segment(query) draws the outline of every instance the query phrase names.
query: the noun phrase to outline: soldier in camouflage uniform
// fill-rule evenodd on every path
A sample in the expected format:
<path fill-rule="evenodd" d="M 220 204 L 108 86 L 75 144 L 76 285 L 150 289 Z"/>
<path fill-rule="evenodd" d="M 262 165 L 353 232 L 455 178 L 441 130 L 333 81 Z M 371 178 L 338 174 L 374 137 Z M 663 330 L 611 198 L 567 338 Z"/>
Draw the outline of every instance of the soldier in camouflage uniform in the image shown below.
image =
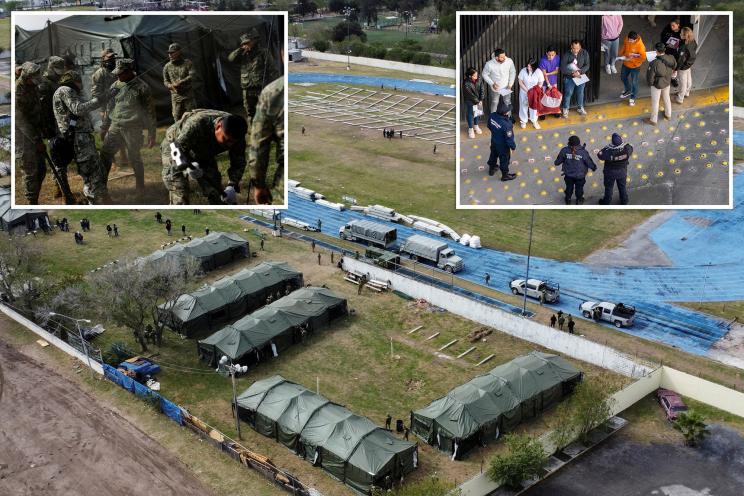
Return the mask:
<path fill-rule="evenodd" d="M 111 85 L 116 81 L 116 77 L 111 73 L 115 69 L 116 61 L 116 54 L 110 47 L 101 51 L 101 66 L 92 74 L 91 96 L 100 101 L 104 101 L 106 97 L 104 95 L 109 93 Z M 105 113 L 105 108 L 101 108 L 101 119 L 103 120 Z"/>
<path fill-rule="evenodd" d="M 140 151 L 143 144 L 143 128 L 148 131 L 148 148 L 153 147 L 155 142 L 156 122 L 154 102 L 151 91 L 145 83 L 137 77 L 134 71 L 134 59 L 118 59 L 113 74 L 119 79 L 111 85 L 106 114 L 101 127 L 103 142 L 100 154 L 107 180 L 114 155 L 121 147 L 125 147 L 131 165 L 134 170 L 137 192 L 142 193 L 144 189 L 144 166 Z"/>
<path fill-rule="evenodd" d="M 48 61 L 48 65 L 46 70 L 38 87 L 42 116 L 42 134 L 43 138 L 48 139 L 56 135 L 57 131 L 52 102 L 53 96 L 59 85 L 60 76 L 65 72 L 65 64 L 63 58 L 56 56 L 51 56 Z"/>
<path fill-rule="evenodd" d="M 266 184 L 266 176 L 270 158 L 270 152 L 272 141 L 277 143 L 276 157 L 277 163 L 277 169 L 271 186 L 276 186 L 284 172 L 284 78 L 280 77 L 264 88 L 260 95 L 252 125 L 250 138 L 249 163 L 249 168 L 251 176 L 251 183 L 254 189 L 253 199 L 249 198 L 249 202 L 253 201 L 257 204 L 271 204 L 270 187 Z"/>
<path fill-rule="evenodd" d="M 43 154 L 45 148 L 41 137 L 42 123 L 42 115 L 37 86 L 41 81 L 42 74 L 40 66 L 31 62 L 25 62 L 21 67 L 20 76 L 16 79 L 15 96 L 15 140 L 16 164 L 22 172 L 24 185 L 24 195 L 29 204 L 38 204 L 40 189 L 45 176 L 46 170 Z"/>
<path fill-rule="evenodd" d="M 196 180 L 210 204 L 221 204 L 224 195 L 221 174 L 216 163 L 216 156 L 225 151 L 229 152 L 230 165 L 227 172 L 229 181 L 227 185 L 237 191 L 246 166 L 245 151 L 246 147 L 245 138 L 247 131 L 247 123 L 243 117 L 216 110 L 198 109 L 185 113 L 179 121 L 170 126 L 161 145 L 161 153 L 163 168 L 162 174 L 164 183 L 169 192 L 170 204 L 175 205 L 190 204 L 190 194 L 189 175 Z M 191 170 L 178 171 L 171 155 L 172 142 L 184 156 L 183 160 L 187 162 L 198 162 L 200 175 Z"/>
<path fill-rule="evenodd" d="M 192 86 L 194 77 L 196 73 L 191 60 L 182 58 L 182 50 L 180 45 L 176 43 L 171 43 L 168 49 L 168 55 L 170 60 L 165 66 L 163 70 L 163 78 L 164 84 L 171 94 L 172 110 L 172 114 L 175 122 L 177 122 L 185 112 L 195 109 L 195 100 Z"/>
<path fill-rule="evenodd" d="M 267 48 L 257 46 L 261 36 L 256 28 L 253 28 L 247 33 L 240 36 L 241 46 L 228 55 L 228 61 L 241 64 L 241 85 L 243 92 L 243 102 L 249 126 L 253 117 L 260 92 L 267 84 L 280 76 L 272 58 Z"/>
<path fill-rule="evenodd" d="M 90 204 L 105 204 L 110 202 L 108 195 L 105 173 L 98 152 L 95 147 L 95 140 L 93 136 L 93 127 L 90 117 L 90 111 L 101 106 L 106 97 L 105 93 L 99 97 L 103 100 L 94 98 L 87 102 L 82 101 L 80 93 L 83 87 L 81 75 L 74 71 L 69 71 L 60 78 L 60 85 L 53 97 L 53 104 L 56 123 L 61 135 L 67 137 L 72 141 L 74 148 L 74 159 L 77 165 L 78 174 L 83 178 L 84 184 L 83 192 Z"/>

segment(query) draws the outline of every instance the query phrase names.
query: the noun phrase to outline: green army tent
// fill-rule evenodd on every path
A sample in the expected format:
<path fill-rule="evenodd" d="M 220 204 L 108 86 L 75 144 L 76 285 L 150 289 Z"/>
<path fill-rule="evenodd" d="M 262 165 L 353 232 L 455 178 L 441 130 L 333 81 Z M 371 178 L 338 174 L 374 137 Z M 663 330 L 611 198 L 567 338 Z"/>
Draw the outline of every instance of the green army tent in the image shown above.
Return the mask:
<path fill-rule="evenodd" d="M 210 285 L 191 293 L 181 295 L 177 298 L 159 305 L 158 310 L 158 317 L 161 322 L 177 332 L 190 338 L 212 332 L 230 320 L 234 320 L 264 305 L 269 295 L 277 299 L 303 286 L 303 274 L 293 270 L 286 262 L 264 262 L 253 268 L 246 268 L 235 274 L 224 277 Z"/>
<path fill-rule="evenodd" d="M 176 244 L 155 252 L 144 258 L 144 262 L 155 262 L 173 257 L 179 257 L 190 256 L 196 258 L 200 263 L 202 269 L 208 271 L 227 264 L 237 259 L 250 257 L 249 243 L 239 235 L 232 233 L 215 232 L 203 237 L 193 239 L 186 244 Z"/>
<path fill-rule="evenodd" d="M 581 379 L 582 373 L 560 356 L 537 352 L 533 352 L 501 365 L 461 386 L 456 387 L 445 396 L 434 401 L 426 407 L 411 413 L 412 431 L 423 440 L 452 455 L 453 459 L 460 459 L 473 447 L 498 438 L 501 433 L 512 429 L 522 421 L 535 416 L 557 403 L 563 397 L 571 392 L 573 388 Z"/>
<path fill-rule="evenodd" d="M 11 234 L 16 231 L 25 232 L 43 229 L 45 225 L 50 227 L 47 210 L 11 209 L 11 199 L 10 188 L 0 187 L 0 230 L 6 231 Z"/>
<path fill-rule="evenodd" d="M 233 362 L 252 366 L 268 357 L 275 356 L 301 339 L 302 329 L 309 333 L 326 326 L 333 320 L 347 314 L 346 300 L 337 296 L 325 288 L 305 287 L 283 297 L 224 328 L 203 340 L 198 341 L 198 351 L 200 358 L 215 367 L 222 355 L 226 356 Z"/>
<path fill-rule="evenodd" d="M 336 478 L 362 493 L 369 494 L 373 486 L 386 489 L 418 466 L 416 444 L 398 438 L 391 433 L 377 426 L 369 419 L 354 414 L 346 409 L 278 375 L 255 383 L 237 398 L 238 415 L 260 433 L 276 439 L 315 465 L 320 466 Z"/>

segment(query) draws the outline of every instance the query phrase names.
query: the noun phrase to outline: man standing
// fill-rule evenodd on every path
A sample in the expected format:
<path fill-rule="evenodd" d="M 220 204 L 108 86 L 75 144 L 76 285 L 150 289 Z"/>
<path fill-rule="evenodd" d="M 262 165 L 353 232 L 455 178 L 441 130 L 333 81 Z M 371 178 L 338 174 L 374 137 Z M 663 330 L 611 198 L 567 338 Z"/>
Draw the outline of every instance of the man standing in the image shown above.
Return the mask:
<path fill-rule="evenodd" d="M 53 96 L 59 85 L 60 78 L 65 71 L 65 64 L 63 58 L 56 56 L 51 56 L 48 61 L 47 69 L 44 73 L 38 86 L 39 98 L 41 106 L 42 118 L 42 136 L 47 139 L 54 137 L 57 133 L 56 121 L 53 109 Z"/>
<path fill-rule="evenodd" d="M 106 100 L 104 95 L 108 95 L 111 85 L 118 79 L 112 73 L 116 65 L 116 54 L 110 47 L 101 51 L 101 66 L 92 74 L 91 96 L 100 101 Z M 105 108 L 101 108 L 101 119 L 103 120 L 105 112 Z"/>
<path fill-rule="evenodd" d="M 175 123 L 177 122 L 185 112 L 192 110 L 196 107 L 192 84 L 195 73 L 191 59 L 183 59 L 181 46 L 177 43 L 171 43 L 168 49 L 168 56 L 170 60 L 165 66 L 163 70 L 163 79 L 165 87 L 171 92 L 172 114 Z"/>
<path fill-rule="evenodd" d="M 619 55 L 625 58 L 621 70 L 621 80 L 624 86 L 624 90 L 620 97 L 622 99 L 629 97 L 629 105 L 634 107 L 638 91 L 638 76 L 640 69 L 646 58 L 646 49 L 641 37 L 636 31 L 630 31 L 625 39 Z"/>
<path fill-rule="evenodd" d="M 555 328 L 557 318 L 555 314 L 552 314 L 550 320 L 550 326 L 551 328 Z"/>
<path fill-rule="evenodd" d="M 559 328 L 562 332 L 565 321 L 565 317 L 562 315 L 564 314 L 559 314 L 557 321 L 558 323 Z"/>
<path fill-rule="evenodd" d="M 148 131 L 147 147 L 151 148 L 155 145 L 156 123 L 154 102 L 151 91 L 147 85 L 137 76 L 134 70 L 134 59 L 118 59 L 113 74 L 119 80 L 111 85 L 106 115 L 101 128 L 102 141 L 101 156 L 107 180 L 114 155 L 120 148 L 125 147 L 129 161 L 134 171 L 137 191 L 140 196 L 144 190 L 144 166 L 141 154 L 141 150 L 143 143 L 143 128 Z"/>
<path fill-rule="evenodd" d="M 650 87 L 652 105 L 650 118 L 645 119 L 644 122 L 653 126 L 657 126 L 660 99 L 663 99 L 665 119 L 671 121 L 672 111 L 670 93 L 670 88 L 672 75 L 676 68 L 676 59 L 671 55 L 666 53 L 666 45 L 660 42 L 655 44 L 656 57 L 649 65 L 647 72 L 647 82 Z"/>
<path fill-rule="evenodd" d="M 257 46 L 261 36 L 256 28 L 252 28 L 248 33 L 241 35 L 240 39 L 241 45 L 228 55 L 228 61 L 241 64 L 241 85 L 243 92 L 243 102 L 249 126 L 253 119 L 261 90 L 270 82 L 281 77 L 267 48 Z"/>
<path fill-rule="evenodd" d="M 245 151 L 246 147 L 245 137 L 247 129 L 247 122 L 240 116 L 217 110 L 199 109 L 184 114 L 181 119 L 169 127 L 161 144 L 162 177 L 165 185 L 169 192 L 170 205 L 181 205 L 190 204 L 190 190 L 189 177 L 196 180 L 210 204 L 220 204 L 229 196 L 234 197 L 239 190 L 239 184 L 246 167 Z M 226 188 L 222 184 L 222 177 L 216 162 L 216 156 L 225 151 L 229 153 L 230 165 L 227 172 L 229 181 Z M 199 166 L 191 166 L 194 162 Z"/>
<path fill-rule="evenodd" d="M 45 149 L 42 139 L 42 118 L 41 109 L 37 86 L 41 81 L 41 67 L 31 62 L 25 62 L 21 67 L 21 75 L 16 79 L 15 94 L 16 98 L 15 129 L 15 142 L 16 162 L 22 172 L 24 187 L 24 195 L 29 204 L 38 204 L 40 189 L 46 173 L 46 168 L 43 156 Z"/>
<path fill-rule="evenodd" d="M 561 59 L 561 72 L 564 77 L 564 97 L 562 105 L 562 114 L 564 118 L 568 117 L 569 110 L 572 96 L 575 91 L 577 106 L 577 113 L 581 115 L 586 115 L 584 108 L 584 95 L 585 83 L 580 84 L 576 84 L 573 78 L 578 78 L 588 73 L 590 69 L 590 58 L 588 52 L 582 48 L 581 41 L 576 39 L 571 42 L 571 48 Z"/>
<path fill-rule="evenodd" d="M 629 159 L 633 152 L 633 147 L 627 143 L 623 143 L 622 137 L 618 133 L 613 133 L 612 138 L 612 143 L 601 149 L 598 154 L 598 158 L 604 162 L 604 167 L 603 171 L 604 179 L 604 197 L 599 200 L 599 204 L 608 205 L 612 202 L 613 189 L 616 182 L 620 198 L 621 205 L 627 205 L 629 201 L 626 185 L 627 181 L 627 167 Z"/>
<path fill-rule="evenodd" d="M 481 73 L 483 79 L 488 85 L 491 97 L 490 105 L 491 114 L 497 110 L 501 98 L 500 91 L 505 90 L 511 90 L 514 84 L 516 77 L 516 70 L 513 61 L 508 57 L 503 49 L 498 48 L 493 52 L 492 59 L 485 64 Z"/>
<path fill-rule="evenodd" d="M 511 158 L 511 151 L 516 149 L 516 144 L 514 140 L 512 123 L 508 120 L 508 112 L 507 107 L 502 101 L 496 111 L 489 116 L 488 128 L 491 132 L 491 136 L 490 155 L 487 163 L 489 166 L 489 175 L 492 176 L 495 174 L 497 163 L 502 175 L 500 181 L 508 181 L 517 178 L 516 174 L 509 172 L 509 166 Z"/>
<path fill-rule="evenodd" d="M 249 157 L 249 167 L 253 192 L 253 198 L 248 198 L 247 203 L 264 204 L 270 204 L 272 200 L 269 188 L 278 186 L 284 175 L 284 78 L 280 77 L 264 88 L 260 95 L 256 108 L 251 130 Z M 267 184 L 266 177 L 269 164 L 271 144 L 276 142 L 276 157 L 277 167 L 271 185 Z M 320 231 L 320 219 L 317 226 Z"/>
<path fill-rule="evenodd" d="M 573 319 L 571 315 L 569 315 L 567 325 L 569 334 L 574 334 L 575 321 Z"/>

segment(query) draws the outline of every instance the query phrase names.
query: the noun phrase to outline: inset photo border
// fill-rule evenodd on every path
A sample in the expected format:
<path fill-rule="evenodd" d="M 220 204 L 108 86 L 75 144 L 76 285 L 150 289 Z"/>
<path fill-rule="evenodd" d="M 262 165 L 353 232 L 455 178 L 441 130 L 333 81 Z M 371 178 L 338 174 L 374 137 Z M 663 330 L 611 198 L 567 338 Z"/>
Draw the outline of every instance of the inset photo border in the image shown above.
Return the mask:
<path fill-rule="evenodd" d="M 13 80 L 11 107 L 11 187 L 12 209 L 206 208 L 215 209 L 257 208 L 284 209 L 288 206 L 288 145 L 285 130 L 288 126 L 287 12 L 185 12 L 54 11 L 11 13 Z M 250 177 L 251 162 L 257 164 L 258 178 Z"/>
<path fill-rule="evenodd" d="M 457 12 L 456 40 L 457 72 L 456 204 L 458 209 L 733 209 L 733 12 Z M 663 109 L 667 93 L 671 104 L 671 115 Z M 654 96 L 658 96 L 658 112 L 652 117 Z"/>

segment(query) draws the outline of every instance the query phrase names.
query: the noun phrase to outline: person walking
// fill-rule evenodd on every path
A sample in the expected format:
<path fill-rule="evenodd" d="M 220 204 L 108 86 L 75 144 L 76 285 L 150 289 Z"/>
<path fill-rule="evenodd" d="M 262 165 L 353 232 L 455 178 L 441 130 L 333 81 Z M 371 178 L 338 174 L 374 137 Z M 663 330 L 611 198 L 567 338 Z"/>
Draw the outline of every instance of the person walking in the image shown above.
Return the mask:
<path fill-rule="evenodd" d="M 205 226 L 205 236 L 208 236 L 210 232 L 210 230 L 208 226 Z"/>
<path fill-rule="evenodd" d="M 119 232 L 118 227 L 116 224 L 113 224 L 113 233 L 114 237 L 118 237 L 119 236 Z"/>
<path fill-rule="evenodd" d="M 530 89 L 536 86 L 542 87 L 545 81 L 543 72 L 538 68 L 537 61 L 531 57 L 526 66 L 522 68 L 518 76 L 518 83 L 520 88 L 519 97 L 519 112 L 520 126 L 523 130 L 526 127 L 528 119 L 532 123 L 535 129 L 542 128 L 538 122 L 538 114 L 537 109 L 529 108 L 529 102 L 528 93 Z"/>
<path fill-rule="evenodd" d="M 484 66 L 481 72 L 481 76 L 486 84 L 488 85 L 490 97 L 490 114 L 496 111 L 501 100 L 501 92 L 511 92 L 516 76 L 516 71 L 514 63 L 511 58 L 507 57 L 506 52 L 500 48 L 496 48 L 492 54 L 492 58 Z"/>
<path fill-rule="evenodd" d="M 317 256 L 318 262 L 319 267 L 321 264 L 321 254 L 322 253 L 318 252 Z"/>
<path fill-rule="evenodd" d="M 614 185 L 617 184 L 621 205 L 627 205 L 629 201 L 627 190 L 627 168 L 629 160 L 633 152 L 633 147 L 628 143 L 624 143 L 621 136 L 617 133 L 612 133 L 612 143 L 604 147 L 598 153 L 598 158 L 604 162 L 603 176 L 604 178 L 604 194 L 603 198 L 599 200 L 599 204 L 605 205 L 609 205 L 612 200 Z"/>
<path fill-rule="evenodd" d="M 569 334 L 574 334 L 575 321 L 573 320 L 571 315 L 569 315 L 567 325 Z"/>
<path fill-rule="evenodd" d="M 485 97 L 485 90 L 482 80 L 478 78 L 478 72 L 471 67 L 466 70 L 463 86 L 463 92 L 466 108 L 466 116 L 468 127 L 468 137 L 473 140 L 476 134 L 482 134 L 482 131 L 478 125 L 479 116 L 478 113 L 483 113 L 483 101 Z"/>
<path fill-rule="evenodd" d="M 312 252 L 314 252 L 316 245 L 315 241 L 313 238 L 311 241 L 311 248 Z"/>
<path fill-rule="evenodd" d="M 485 278 L 485 285 L 488 286 L 489 286 L 490 281 L 491 277 L 489 273 L 485 273 L 484 280 Z"/>
<path fill-rule="evenodd" d="M 322 222 L 320 218 L 318 218 L 316 224 L 318 233 L 319 232 L 321 232 L 322 226 Z"/>
<path fill-rule="evenodd" d="M 112 235 L 112 228 L 110 224 L 107 224 L 106 226 L 107 234 L 110 238 Z"/>
<path fill-rule="evenodd" d="M 569 205 L 575 190 L 576 205 L 582 205 L 584 202 L 584 186 L 586 182 L 586 176 L 589 169 L 594 171 L 597 167 L 577 136 L 571 135 L 568 141 L 568 146 L 562 148 L 554 163 L 555 166 L 562 165 L 565 182 L 565 204 Z"/>
<path fill-rule="evenodd" d="M 358 293 L 356 294 L 361 295 L 362 291 L 367 282 L 367 275 L 363 274 L 359 280 L 358 285 Z"/>
<path fill-rule="evenodd" d="M 605 70 L 607 74 L 616 74 L 617 70 L 615 66 L 615 60 L 618 56 L 619 43 L 620 37 L 623 27 L 623 20 L 622 15 L 603 15 L 601 33 L 602 43 L 605 53 Z"/>
<path fill-rule="evenodd" d="M 562 107 L 562 113 L 564 118 L 568 118 L 571 99 L 574 93 L 576 94 L 577 109 L 577 113 L 581 115 L 586 115 L 584 108 L 584 95 L 585 83 L 578 84 L 573 80 L 587 74 L 590 69 L 590 57 L 588 52 L 583 48 L 580 40 L 576 39 L 571 41 L 570 49 L 561 59 L 561 72 L 564 78 L 564 97 Z"/>
<path fill-rule="evenodd" d="M 638 90 L 638 78 L 640 69 L 646 58 L 646 49 L 642 39 L 636 31 L 630 31 L 626 37 L 620 50 L 619 55 L 624 58 L 621 70 L 621 80 L 624 86 L 624 90 L 619 97 L 622 99 L 629 98 L 629 106 L 635 106 Z"/>
<path fill-rule="evenodd" d="M 264 251 L 264 240 L 262 237 L 260 240 L 260 250 L 263 251 Z"/>
<path fill-rule="evenodd" d="M 550 326 L 551 328 L 555 328 L 557 318 L 555 314 L 552 314 L 550 320 Z"/>
<path fill-rule="evenodd" d="M 385 429 L 387 430 L 391 430 L 391 426 L 392 418 L 390 414 L 387 414 L 385 422 Z"/>
<path fill-rule="evenodd" d="M 663 100 L 664 108 L 664 115 L 666 120 L 671 120 L 672 115 L 672 111 L 670 95 L 670 90 L 672 74 L 676 68 L 676 59 L 671 55 L 666 53 L 666 45 L 660 42 L 655 45 L 656 57 L 649 65 L 647 72 L 647 82 L 650 87 L 651 93 L 651 116 L 643 121 L 653 126 L 657 126 L 660 100 Z"/>
<path fill-rule="evenodd" d="M 691 68 L 695 62 L 698 46 L 692 29 L 688 27 L 681 28 L 681 38 L 682 42 L 677 57 L 677 78 L 679 83 L 678 90 L 675 100 L 679 104 L 683 103 L 684 98 L 689 96 L 692 84 Z"/>
<path fill-rule="evenodd" d="M 162 215 L 158 210 L 155 215 L 156 222 L 160 224 L 161 222 L 162 224 Z"/>
<path fill-rule="evenodd" d="M 563 314 L 559 314 L 557 321 L 558 323 L 559 330 L 563 331 L 563 327 L 565 322 L 565 316 L 564 318 Z"/>
<path fill-rule="evenodd" d="M 494 176 L 497 166 L 501 172 L 501 181 L 508 181 L 517 178 L 516 174 L 509 172 L 509 166 L 511 159 L 511 151 L 516 149 L 516 142 L 514 141 L 513 128 L 512 124 L 508 118 L 509 112 L 507 106 L 504 102 L 500 102 L 496 112 L 493 112 L 489 117 L 488 127 L 491 132 L 490 154 L 487 163 L 489 167 L 488 176 Z"/>
<path fill-rule="evenodd" d="M 184 236 L 186 235 L 186 228 L 185 224 L 182 224 L 181 229 L 183 237 Z"/>
<path fill-rule="evenodd" d="M 171 234 L 172 224 L 170 219 L 166 219 L 165 223 L 165 227 L 169 237 Z"/>

